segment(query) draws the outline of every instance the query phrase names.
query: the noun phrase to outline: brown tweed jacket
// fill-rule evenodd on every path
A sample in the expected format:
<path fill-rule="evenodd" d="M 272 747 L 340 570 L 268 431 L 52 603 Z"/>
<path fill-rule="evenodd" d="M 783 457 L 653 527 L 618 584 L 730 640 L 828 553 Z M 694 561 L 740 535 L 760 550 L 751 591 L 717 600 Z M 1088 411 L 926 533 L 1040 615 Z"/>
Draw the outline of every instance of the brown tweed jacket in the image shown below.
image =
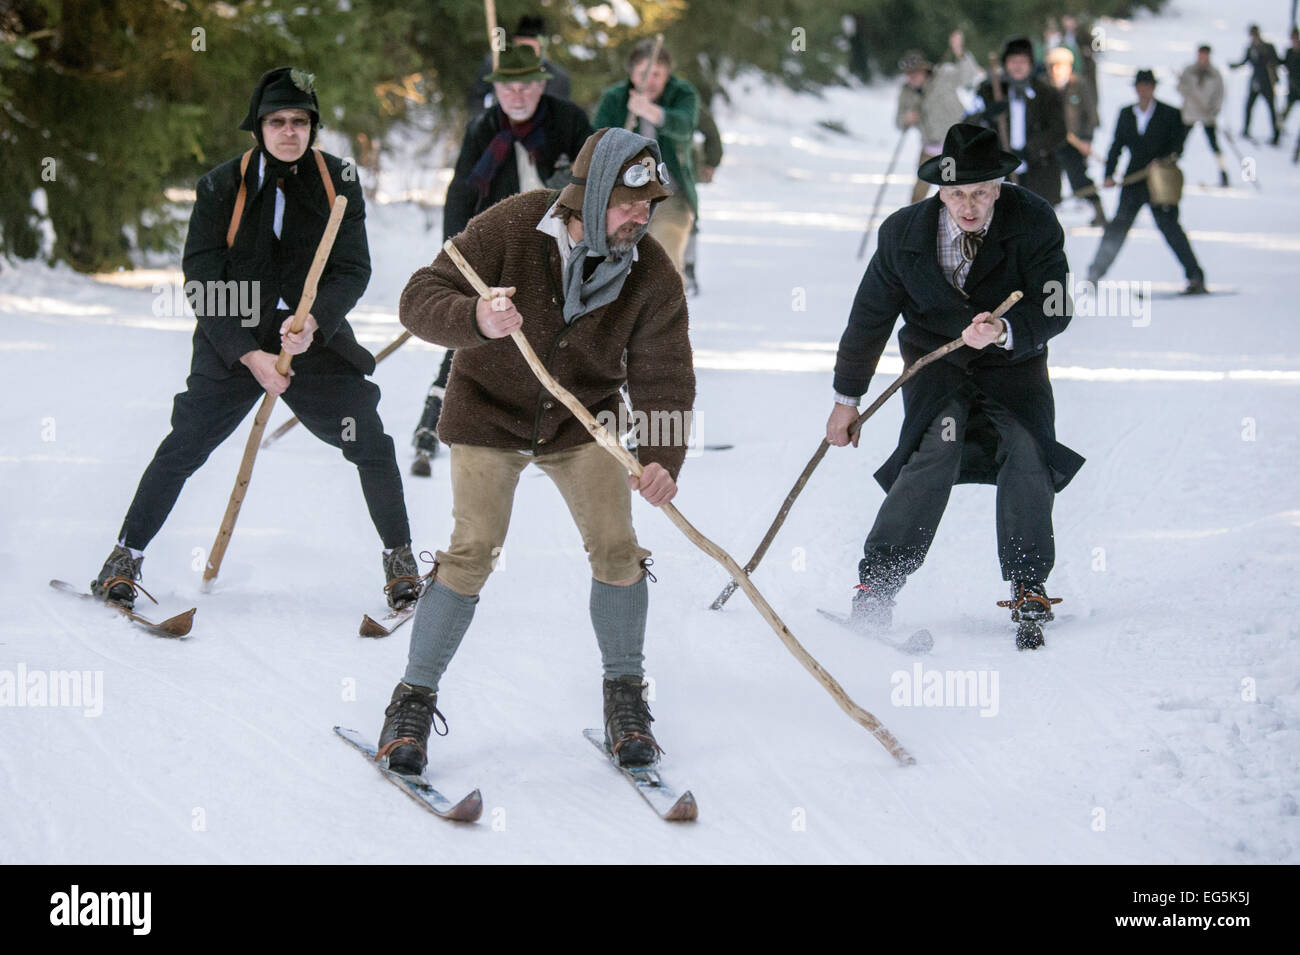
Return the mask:
<path fill-rule="evenodd" d="M 566 325 L 562 313 L 561 263 L 555 240 L 535 228 L 559 193 L 536 189 L 505 199 L 476 216 L 453 241 L 488 285 L 518 288 L 513 300 L 522 317 L 525 336 L 552 375 L 597 416 L 619 413 L 619 388 L 626 380 L 633 408 L 647 425 L 638 452 L 642 464 L 660 463 L 675 479 L 685 456 L 695 384 L 683 286 L 665 251 L 648 235 L 638 244 L 638 255 L 617 300 Z M 475 315 L 477 295 L 442 250 L 432 264 L 414 273 L 400 298 L 399 317 L 415 336 L 456 350 L 438 429 L 443 442 L 546 453 L 569 449 L 593 438 L 562 404 L 548 395 L 510 339 L 488 340 L 478 332 Z"/>

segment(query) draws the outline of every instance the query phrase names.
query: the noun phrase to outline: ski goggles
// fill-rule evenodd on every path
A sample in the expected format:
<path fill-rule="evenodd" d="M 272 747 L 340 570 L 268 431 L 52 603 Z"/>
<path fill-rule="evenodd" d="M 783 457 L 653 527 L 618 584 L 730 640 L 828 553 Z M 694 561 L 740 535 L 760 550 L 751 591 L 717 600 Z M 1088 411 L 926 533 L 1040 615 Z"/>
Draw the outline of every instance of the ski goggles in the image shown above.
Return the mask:
<path fill-rule="evenodd" d="M 631 165 L 622 173 L 621 180 L 624 185 L 631 188 L 640 188 L 657 179 L 663 185 L 669 185 L 669 179 L 666 166 L 663 162 L 656 164 L 652 156 L 646 156 Z"/>

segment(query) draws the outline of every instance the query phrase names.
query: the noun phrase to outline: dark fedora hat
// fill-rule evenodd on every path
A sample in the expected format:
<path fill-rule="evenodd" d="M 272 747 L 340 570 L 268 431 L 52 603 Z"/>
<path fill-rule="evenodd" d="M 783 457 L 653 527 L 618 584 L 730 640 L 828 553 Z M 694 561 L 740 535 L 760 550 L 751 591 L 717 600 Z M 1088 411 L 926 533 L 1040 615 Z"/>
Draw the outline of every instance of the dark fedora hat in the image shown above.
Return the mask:
<path fill-rule="evenodd" d="M 950 127 L 946 135 L 942 153 L 922 163 L 917 172 L 918 177 L 924 181 L 941 186 L 950 185 L 969 185 L 1007 176 L 1021 164 L 1020 158 L 1001 149 L 997 133 L 990 129 L 967 123 L 957 123 Z"/>
<path fill-rule="evenodd" d="M 1157 84 L 1157 80 L 1152 69 L 1141 69 L 1137 71 L 1134 81 L 1135 86 L 1142 83 L 1149 83 L 1153 86 Z"/>

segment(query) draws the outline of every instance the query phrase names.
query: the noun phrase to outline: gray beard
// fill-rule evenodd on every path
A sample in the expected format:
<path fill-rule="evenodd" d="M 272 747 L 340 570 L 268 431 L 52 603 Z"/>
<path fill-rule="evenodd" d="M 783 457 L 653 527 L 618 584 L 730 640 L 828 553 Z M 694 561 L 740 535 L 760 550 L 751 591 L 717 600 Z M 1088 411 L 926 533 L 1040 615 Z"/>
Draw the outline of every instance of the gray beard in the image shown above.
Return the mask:
<path fill-rule="evenodd" d="M 619 242 L 615 241 L 607 242 L 607 247 L 610 254 L 617 257 L 620 257 L 630 252 L 636 245 L 639 237 L 625 242 Z"/>

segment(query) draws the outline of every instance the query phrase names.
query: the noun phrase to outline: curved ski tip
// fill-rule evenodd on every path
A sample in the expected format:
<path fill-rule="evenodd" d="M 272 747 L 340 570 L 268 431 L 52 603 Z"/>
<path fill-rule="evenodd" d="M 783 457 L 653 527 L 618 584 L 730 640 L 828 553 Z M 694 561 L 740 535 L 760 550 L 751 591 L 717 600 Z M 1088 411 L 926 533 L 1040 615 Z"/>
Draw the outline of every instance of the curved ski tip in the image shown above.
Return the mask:
<path fill-rule="evenodd" d="M 688 790 L 682 794 L 674 804 L 662 817 L 667 821 L 681 822 L 696 821 L 698 814 L 698 805 L 692 793 Z"/>
<path fill-rule="evenodd" d="M 361 637 L 375 638 L 382 637 L 389 635 L 389 631 L 370 617 L 368 614 L 364 614 L 358 633 Z"/>
<path fill-rule="evenodd" d="M 158 624 L 158 628 L 176 637 L 183 637 L 189 634 L 192 628 L 193 618 L 196 612 L 196 608 L 192 608 L 184 612 L 167 619 Z"/>
<path fill-rule="evenodd" d="M 447 811 L 442 813 L 443 817 L 454 821 L 471 823 L 476 821 L 481 817 L 483 804 L 481 793 L 479 789 L 475 789 Z"/>

